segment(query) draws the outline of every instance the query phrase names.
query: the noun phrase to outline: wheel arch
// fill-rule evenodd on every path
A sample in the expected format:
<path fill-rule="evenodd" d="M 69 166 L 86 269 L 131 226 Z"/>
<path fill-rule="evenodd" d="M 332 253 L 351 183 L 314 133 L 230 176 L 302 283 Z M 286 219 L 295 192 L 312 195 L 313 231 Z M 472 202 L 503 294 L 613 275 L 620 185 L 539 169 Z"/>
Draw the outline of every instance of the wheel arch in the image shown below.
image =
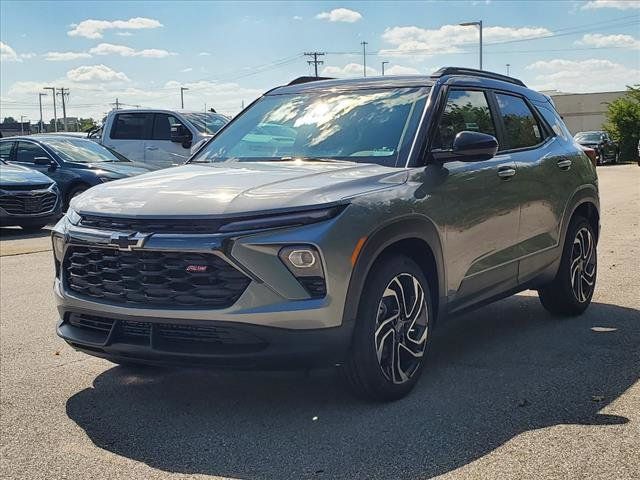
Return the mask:
<path fill-rule="evenodd" d="M 444 264 L 442 246 L 438 230 L 432 221 L 425 217 L 416 215 L 401 219 L 380 227 L 367 238 L 359 254 L 350 279 L 343 315 L 343 324 L 355 323 L 361 295 L 368 276 L 373 265 L 384 255 L 392 253 L 399 253 L 407 256 L 416 262 L 420 267 L 429 281 L 433 307 L 437 319 L 444 310 L 446 303 L 446 288 Z"/>

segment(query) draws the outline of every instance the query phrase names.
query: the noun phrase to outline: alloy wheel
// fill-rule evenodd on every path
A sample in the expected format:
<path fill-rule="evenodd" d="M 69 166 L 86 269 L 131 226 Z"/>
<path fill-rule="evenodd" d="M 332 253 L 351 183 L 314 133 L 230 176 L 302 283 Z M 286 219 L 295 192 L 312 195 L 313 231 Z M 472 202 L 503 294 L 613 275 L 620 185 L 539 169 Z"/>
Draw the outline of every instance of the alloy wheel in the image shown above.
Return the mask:
<path fill-rule="evenodd" d="M 375 331 L 375 345 L 378 362 L 385 377 L 390 381 L 396 384 L 401 384 L 409 381 L 419 368 L 427 344 L 428 328 L 428 310 L 423 287 L 415 276 L 407 273 L 403 273 L 394 277 L 387 286 L 379 303 Z"/>
<path fill-rule="evenodd" d="M 582 227 L 577 231 L 573 244 L 570 266 L 570 274 L 572 290 L 577 301 L 583 303 L 589 299 L 593 291 L 595 285 L 596 265 L 596 259 L 595 242 L 592 233 L 588 228 Z"/>

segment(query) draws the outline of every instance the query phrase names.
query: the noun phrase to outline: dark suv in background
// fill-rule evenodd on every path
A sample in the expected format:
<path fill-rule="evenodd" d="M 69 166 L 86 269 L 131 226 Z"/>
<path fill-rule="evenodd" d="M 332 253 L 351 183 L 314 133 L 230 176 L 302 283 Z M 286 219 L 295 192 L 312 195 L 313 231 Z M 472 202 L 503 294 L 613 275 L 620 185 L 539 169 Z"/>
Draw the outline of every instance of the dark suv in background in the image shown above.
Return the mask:
<path fill-rule="evenodd" d="M 574 137 L 575 141 L 584 147 L 588 147 L 596 151 L 596 161 L 598 165 L 609 163 L 618 163 L 620 150 L 618 144 L 612 140 L 606 132 L 602 131 L 587 131 L 583 132 L 578 132 Z"/>
<path fill-rule="evenodd" d="M 538 290 L 543 307 L 557 315 L 578 315 L 589 306 L 596 283 L 596 247 L 599 231 L 599 198 L 595 167 L 572 138 L 549 99 L 510 77 L 469 69 L 445 68 L 430 76 L 394 77 L 296 82 L 269 91 L 229 123 L 191 158 L 187 165 L 100 185 L 73 199 L 70 210 L 53 232 L 56 279 L 54 288 L 60 315 L 57 331 L 73 348 L 120 363 L 176 364 L 252 368 L 294 368 L 336 365 L 356 392 L 369 398 L 388 400 L 404 396 L 414 386 L 426 364 L 433 328 L 445 318 L 526 289 Z"/>

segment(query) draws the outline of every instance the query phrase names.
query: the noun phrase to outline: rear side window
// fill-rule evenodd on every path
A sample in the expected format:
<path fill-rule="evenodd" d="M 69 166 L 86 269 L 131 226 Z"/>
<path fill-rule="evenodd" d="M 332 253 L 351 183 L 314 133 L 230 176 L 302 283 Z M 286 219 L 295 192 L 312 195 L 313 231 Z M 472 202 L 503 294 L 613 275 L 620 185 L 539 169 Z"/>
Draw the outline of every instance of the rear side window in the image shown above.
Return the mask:
<path fill-rule="evenodd" d="M 150 113 L 127 113 L 125 114 L 117 114 L 114 123 L 110 136 L 113 139 L 123 139 L 138 140 L 149 139 L 152 131 L 154 114 Z"/>
<path fill-rule="evenodd" d="M 152 137 L 153 140 L 171 140 L 171 132 L 172 128 L 180 125 L 184 126 L 184 124 L 175 117 L 171 115 L 167 114 L 162 114 L 158 113 L 160 114 L 155 114 L 155 118 Z"/>
<path fill-rule="evenodd" d="M 16 154 L 16 161 L 21 163 L 25 163 L 34 164 L 36 157 L 45 157 L 50 158 L 49 156 L 40 146 L 33 143 L 25 142 L 18 142 L 18 146 Z"/>
<path fill-rule="evenodd" d="M 510 95 L 497 93 L 496 97 L 505 128 L 505 149 L 515 149 L 531 147 L 540 144 L 544 137 L 542 129 L 536 118 L 529 107 L 522 98 Z"/>
<path fill-rule="evenodd" d="M 7 141 L 3 142 L 0 142 L 0 159 L 5 161 L 9 161 L 12 147 L 15 142 Z"/>
<path fill-rule="evenodd" d="M 485 93 L 480 91 L 464 90 L 453 90 L 448 93 L 447 102 L 436 132 L 436 137 L 434 140 L 434 149 L 451 150 L 456 135 L 462 131 L 470 131 L 483 133 L 495 136 L 495 128 Z"/>

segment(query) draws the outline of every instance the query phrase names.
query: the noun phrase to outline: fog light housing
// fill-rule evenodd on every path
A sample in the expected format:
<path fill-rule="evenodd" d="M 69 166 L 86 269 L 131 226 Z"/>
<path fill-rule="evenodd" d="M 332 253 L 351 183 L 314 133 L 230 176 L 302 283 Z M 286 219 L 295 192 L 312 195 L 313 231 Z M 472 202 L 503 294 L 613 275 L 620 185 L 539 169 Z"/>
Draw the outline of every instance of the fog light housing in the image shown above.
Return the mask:
<path fill-rule="evenodd" d="M 310 296 L 314 298 L 320 298 L 326 296 L 326 286 L 322 264 L 319 252 L 314 246 L 307 245 L 284 246 L 279 253 L 279 257 L 288 269 L 305 289 Z"/>

